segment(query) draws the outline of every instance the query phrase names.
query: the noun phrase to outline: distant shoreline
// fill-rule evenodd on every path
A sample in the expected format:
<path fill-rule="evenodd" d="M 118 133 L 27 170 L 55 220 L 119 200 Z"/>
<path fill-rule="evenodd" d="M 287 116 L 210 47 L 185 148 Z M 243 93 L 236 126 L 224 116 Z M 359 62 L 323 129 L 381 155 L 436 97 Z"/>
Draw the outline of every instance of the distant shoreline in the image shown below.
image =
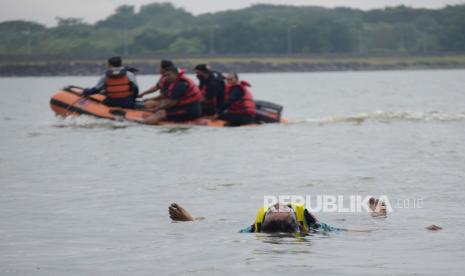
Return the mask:
<path fill-rule="evenodd" d="M 229 56 L 223 57 L 209 57 L 183 58 L 173 59 L 178 66 L 185 68 L 190 72 L 197 63 L 209 63 L 215 70 L 223 72 L 234 71 L 241 73 L 289 72 L 318 72 L 341 71 L 369 71 L 392 70 L 433 69 L 465 69 L 465 55 L 455 55 L 413 56 L 321 56 L 264 57 L 256 56 L 233 57 Z M 50 76 L 87 76 L 100 75 L 105 68 L 105 59 L 75 60 L 55 59 L 51 60 L 41 59 L 28 59 L 24 57 L 19 60 L 0 60 L 0 77 Z M 139 74 L 155 74 L 158 70 L 159 59 L 127 58 L 125 64 L 139 69 Z"/>

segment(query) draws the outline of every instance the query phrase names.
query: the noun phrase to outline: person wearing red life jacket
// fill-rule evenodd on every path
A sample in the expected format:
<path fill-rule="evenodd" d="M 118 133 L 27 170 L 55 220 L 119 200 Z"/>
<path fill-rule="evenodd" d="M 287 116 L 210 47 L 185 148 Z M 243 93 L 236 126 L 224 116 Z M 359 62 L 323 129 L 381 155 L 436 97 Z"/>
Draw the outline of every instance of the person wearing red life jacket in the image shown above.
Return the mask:
<path fill-rule="evenodd" d="M 224 102 L 225 80 L 224 76 L 219 72 L 214 71 L 206 64 L 198 64 L 195 68 L 196 75 L 199 80 L 199 88 L 202 93 L 202 106 L 203 114 L 208 116 L 216 114 L 219 107 L 221 107 Z"/>
<path fill-rule="evenodd" d="M 143 104 L 143 107 L 147 109 L 151 109 L 155 108 L 163 97 L 163 92 L 165 92 L 166 88 L 166 83 L 165 79 L 163 75 L 166 69 L 170 67 L 174 67 L 175 66 L 173 62 L 169 60 L 162 60 L 160 63 L 159 74 L 160 72 L 160 77 L 156 84 L 140 94 L 138 98 L 142 98 L 147 95 L 155 92 L 160 91 L 160 95 L 156 96 L 156 97 L 145 100 Z"/>
<path fill-rule="evenodd" d="M 226 77 L 227 83 L 225 90 L 225 102 L 218 110 L 218 114 L 214 117 L 227 121 L 230 126 L 239 126 L 253 123 L 255 118 L 256 110 L 256 106 L 249 88 L 251 86 L 247 81 L 240 81 L 237 73 L 233 72 L 228 74 L 227 79 Z"/>
<path fill-rule="evenodd" d="M 104 104 L 114 107 L 134 108 L 136 99 L 138 95 L 139 90 L 134 72 L 138 70 L 122 66 L 122 61 L 121 57 L 111 57 L 108 61 L 108 69 L 103 77 L 101 77 L 97 85 L 91 88 L 84 89 L 83 94 L 84 96 L 88 96 L 102 92 L 106 95 L 104 102 Z"/>
<path fill-rule="evenodd" d="M 201 116 L 202 112 L 200 102 L 202 97 L 199 89 L 193 80 L 189 78 L 185 75 L 183 70 L 179 70 L 175 67 L 170 67 L 165 70 L 164 76 L 166 83 L 166 91 L 162 93 L 163 95 L 158 105 L 149 111 L 156 113 L 145 118 L 143 122 L 147 124 L 158 124 L 161 120 L 165 120 L 179 122 L 193 120 Z"/>

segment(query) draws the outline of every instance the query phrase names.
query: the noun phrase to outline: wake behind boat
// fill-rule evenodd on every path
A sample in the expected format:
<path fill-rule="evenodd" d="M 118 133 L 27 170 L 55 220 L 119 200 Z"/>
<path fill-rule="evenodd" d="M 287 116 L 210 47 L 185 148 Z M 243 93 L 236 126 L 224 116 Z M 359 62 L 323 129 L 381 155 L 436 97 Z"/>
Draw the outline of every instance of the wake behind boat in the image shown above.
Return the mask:
<path fill-rule="evenodd" d="M 70 86 L 57 91 L 52 97 L 50 101 L 51 108 L 57 115 L 65 117 L 70 116 L 75 116 L 83 114 L 105 119 L 116 120 L 124 120 L 139 123 L 143 123 L 144 119 L 154 114 L 153 112 L 146 111 L 139 109 L 134 109 L 115 107 L 111 107 L 104 104 L 106 96 L 101 94 L 92 95 L 87 97 L 83 96 L 83 89 L 78 87 Z M 282 106 L 272 103 L 264 101 L 255 101 L 257 108 L 257 115 L 254 124 L 271 123 L 284 123 L 288 121 L 281 118 Z M 159 125 L 195 125 L 204 126 L 223 127 L 228 126 L 227 122 L 223 120 L 214 120 L 209 117 L 201 117 L 193 120 L 183 122 L 165 121 L 161 121 Z"/>

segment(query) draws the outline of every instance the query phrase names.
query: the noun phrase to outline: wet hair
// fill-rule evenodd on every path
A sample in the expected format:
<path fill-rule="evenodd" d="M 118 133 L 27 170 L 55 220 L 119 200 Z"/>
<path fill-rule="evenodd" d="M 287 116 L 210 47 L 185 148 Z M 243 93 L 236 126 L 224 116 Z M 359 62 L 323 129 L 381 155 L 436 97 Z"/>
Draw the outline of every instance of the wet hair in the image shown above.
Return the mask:
<path fill-rule="evenodd" d="M 273 220 L 269 222 L 262 224 L 261 227 L 260 231 L 262 232 L 271 233 L 276 233 L 280 232 L 287 233 L 291 233 L 296 232 L 296 230 L 299 226 L 297 221 L 293 219 L 289 219 L 285 220 L 279 219 L 281 220 Z"/>
<path fill-rule="evenodd" d="M 118 56 L 115 56 L 108 59 L 108 64 L 113 67 L 121 67 L 122 65 L 122 58 Z"/>
<path fill-rule="evenodd" d="M 165 73 L 169 73 L 169 72 L 178 74 L 179 72 L 177 68 L 173 66 L 171 66 L 166 68 L 165 69 Z"/>
<path fill-rule="evenodd" d="M 170 67 L 174 67 L 174 63 L 172 61 L 168 60 L 162 60 L 161 59 L 160 66 L 162 69 L 166 69 Z"/>
<path fill-rule="evenodd" d="M 205 73 L 209 73 L 210 72 L 209 68 L 207 64 L 199 64 L 195 66 L 194 69 Z"/>

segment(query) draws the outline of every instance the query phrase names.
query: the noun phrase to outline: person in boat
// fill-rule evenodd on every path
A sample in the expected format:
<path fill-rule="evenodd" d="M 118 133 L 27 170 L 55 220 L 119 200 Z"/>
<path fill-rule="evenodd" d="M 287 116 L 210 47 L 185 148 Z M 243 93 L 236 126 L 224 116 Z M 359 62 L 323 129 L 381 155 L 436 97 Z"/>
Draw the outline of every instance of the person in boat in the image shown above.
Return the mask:
<path fill-rule="evenodd" d="M 198 64 L 195 68 L 196 75 L 199 80 L 199 88 L 202 94 L 202 105 L 203 115 L 209 116 L 217 113 L 218 108 L 222 105 L 224 101 L 225 83 L 225 79 L 222 73 L 214 71 L 206 64 Z"/>
<path fill-rule="evenodd" d="M 311 232 L 352 231 L 359 232 L 367 232 L 371 230 L 361 230 L 338 228 L 319 221 L 317 217 L 306 209 L 304 205 L 300 204 L 288 204 L 277 203 L 273 205 L 259 208 L 257 212 L 257 215 L 253 224 L 239 231 L 241 233 L 251 233 L 255 232 L 274 233 L 300 233 L 305 234 Z M 192 221 L 204 219 L 202 217 L 196 218 L 191 215 L 185 208 L 176 203 L 172 203 L 168 208 L 170 218 L 174 221 Z"/>
<path fill-rule="evenodd" d="M 216 118 L 227 121 L 230 126 L 239 126 L 253 123 L 256 115 L 256 106 L 249 88 L 251 85 L 245 81 L 239 81 L 238 73 L 232 72 L 226 76 L 227 83 L 225 89 L 225 101 L 218 110 L 218 112 L 215 117 Z"/>
<path fill-rule="evenodd" d="M 133 68 L 123 67 L 122 62 L 122 58 L 117 56 L 108 59 L 108 69 L 103 77 L 101 77 L 96 86 L 84 89 L 83 94 L 84 96 L 88 96 L 102 92 L 106 95 L 104 102 L 105 105 L 115 107 L 134 108 L 136 99 L 138 95 L 139 90 Z"/>
<path fill-rule="evenodd" d="M 164 92 L 162 89 L 162 96 L 156 105 L 156 106 L 149 110 L 150 111 L 155 113 L 142 121 L 147 124 L 157 124 L 161 121 L 164 120 L 180 122 L 193 120 L 201 116 L 202 112 L 201 107 L 201 100 L 202 96 L 198 87 L 193 80 L 185 75 L 184 71 L 172 66 L 165 69 L 164 76 L 165 87 Z"/>
<path fill-rule="evenodd" d="M 145 96 L 158 91 L 165 92 L 166 88 L 167 88 L 164 76 L 165 70 L 170 67 L 175 67 L 174 63 L 172 61 L 168 60 L 161 60 L 159 69 L 160 77 L 156 84 L 143 92 L 139 95 L 139 98 L 143 98 Z M 145 100 L 143 106 L 148 109 L 153 108 L 158 104 L 159 100 L 163 97 L 162 92 L 159 96 Z"/>

